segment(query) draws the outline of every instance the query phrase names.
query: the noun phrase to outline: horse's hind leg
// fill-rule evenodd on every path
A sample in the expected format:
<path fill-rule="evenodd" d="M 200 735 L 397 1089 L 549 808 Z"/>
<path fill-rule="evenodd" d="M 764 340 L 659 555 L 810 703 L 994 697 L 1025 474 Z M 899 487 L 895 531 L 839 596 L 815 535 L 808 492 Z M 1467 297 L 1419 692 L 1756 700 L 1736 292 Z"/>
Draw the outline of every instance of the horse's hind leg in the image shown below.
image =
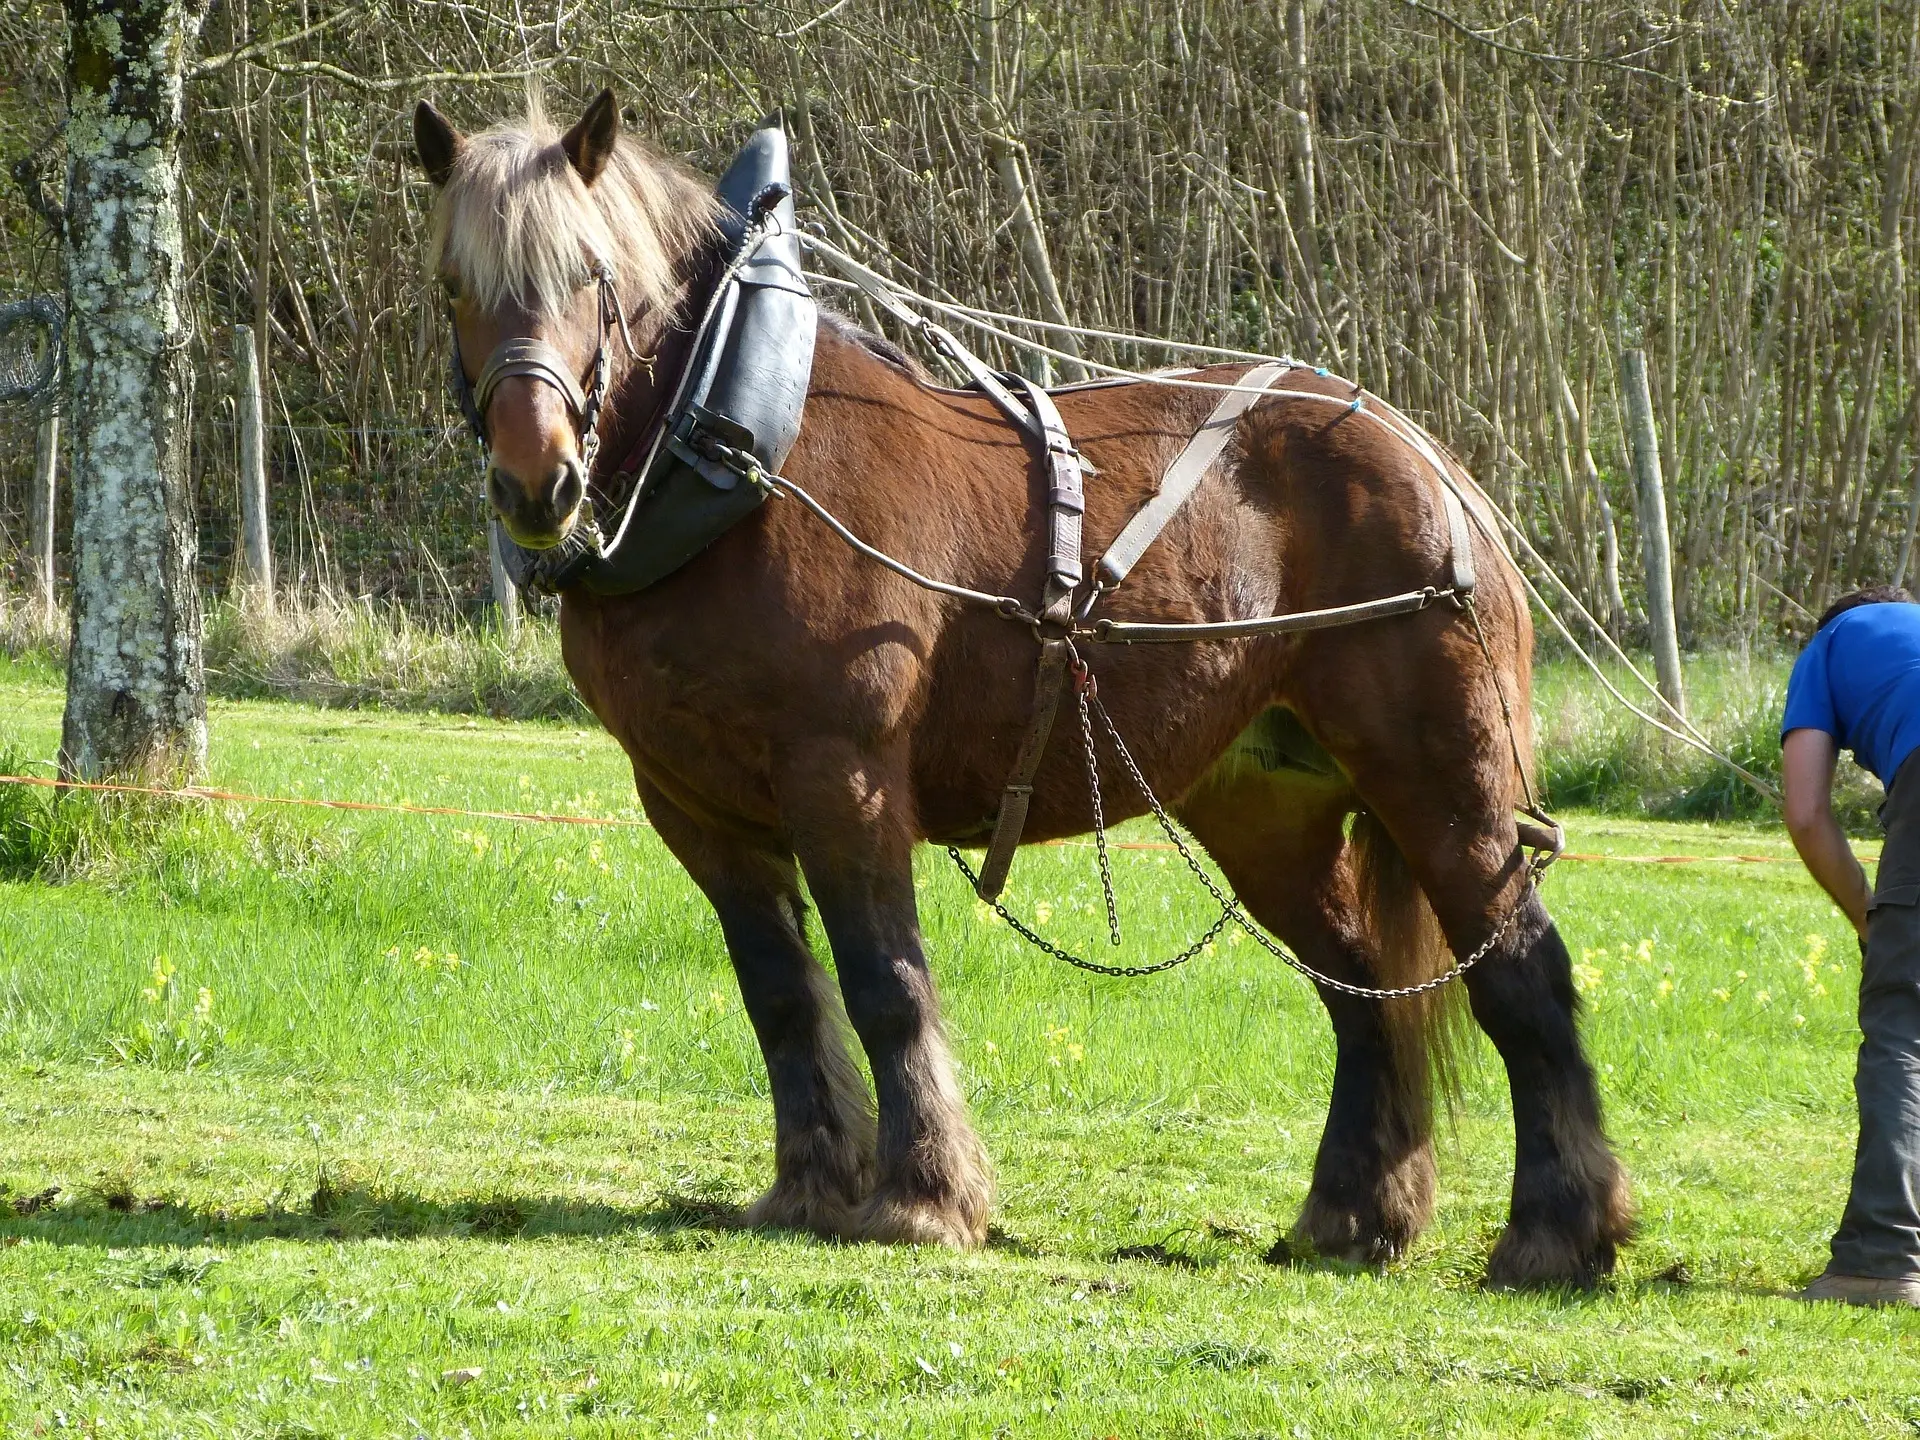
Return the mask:
<path fill-rule="evenodd" d="M 866 1087 L 847 1051 L 844 1017 L 833 984 L 807 945 L 797 872 L 791 855 L 749 844 L 699 825 L 642 779 L 639 788 L 643 804 L 657 831 L 713 904 L 767 1068 L 775 1116 L 775 1183 L 746 1213 L 749 1224 L 808 1230 L 828 1236 L 852 1236 L 858 1211 L 871 1188 L 875 1133 Z"/>
<path fill-rule="evenodd" d="M 1517 1135 L 1509 1224 L 1489 1257 L 1487 1279 L 1494 1286 L 1591 1285 L 1609 1272 L 1632 1227 L 1628 1186 L 1603 1132 L 1598 1091 L 1578 1033 L 1569 953 L 1539 897 L 1528 890 L 1510 801 L 1516 783 L 1509 741 L 1482 659 L 1468 634 L 1421 635 L 1410 628 L 1402 645 L 1348 650 L 1316 677 L 1315 729 L 1407 858 L 1457 957 L 1491 946 L 1464 979 L 1473 1014 L 1500 1054 L 1508 1075 Z M 1526 703 L 1508 672 L 1507 691 Z"/>
<path fill-rule="evenodd" d="M 1308 1194 L 1292 1236 L 1321 1255 L 1356 1263 L 1380 1263 L 1399 1257 L 1430 1220 L 1433 1199 L 1432 1108 L 1421 1014 L 1319 986 L 1336 1036 L 1336 1064 L 1329 1109 Z M 1186 798 L 1179 813 L 1219 866 L 1246 910 L 1317 971 L 1355 984 L 1385 985 L 1376 938 L 1364 923 L 1344 821 L 1354 802 L 1345 780 L 1286 771 L 1263 773 L 1236 756 Z"/>

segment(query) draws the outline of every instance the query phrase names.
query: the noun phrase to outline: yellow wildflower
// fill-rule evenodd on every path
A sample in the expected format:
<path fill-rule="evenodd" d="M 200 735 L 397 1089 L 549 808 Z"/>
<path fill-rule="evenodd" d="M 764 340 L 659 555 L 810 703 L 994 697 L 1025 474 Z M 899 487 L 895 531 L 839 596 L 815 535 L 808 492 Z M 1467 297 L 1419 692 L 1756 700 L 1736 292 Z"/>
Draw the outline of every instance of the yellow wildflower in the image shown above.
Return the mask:
<path fill-rule="evenodd" d="M 173 964 L 165 954 L 155 957 L 150 972 L 153 983 L 142 991 L 143 998 L 149 1003 L 158 1003 L 170 988 L 174 970 Z"/>

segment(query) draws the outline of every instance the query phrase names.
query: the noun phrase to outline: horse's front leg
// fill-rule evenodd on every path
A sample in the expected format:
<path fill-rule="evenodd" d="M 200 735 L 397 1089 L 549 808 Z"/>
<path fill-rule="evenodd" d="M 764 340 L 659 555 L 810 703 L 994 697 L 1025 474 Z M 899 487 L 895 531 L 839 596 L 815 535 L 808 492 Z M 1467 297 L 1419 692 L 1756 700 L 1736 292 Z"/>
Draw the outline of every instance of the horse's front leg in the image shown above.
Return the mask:
<path fill-rule="evenodd" d="M 848 1052 L 842 1010 L 829 978 L 806 943 L 798 878 L 793 856 L 699 825 L 643 779 L 639 787 L 644 807 L 656 830 L 713 904 L 767 1068 L 775 1116 L 775 1182 L 747 1213 L 748 1222 L 851 1238 L 859 1233 L 860 1208 L 872 1187 L 874 1124 L 866 1088 Z"/>
<path fill-rule="evenodd" d="M 868 1055 L 878 1099 L 877 1183 L 858 1220 L 857 1235 L 875 1241 L 977 1246 L 985 1241 L 992 1196 L 991 1165 L 964 1112 L 919 929 L 912 873 L 913 817 L 904 761 L 867 754 L 845 741 L 823 741 L 791 752 L 779 783 L 782 808 L 805 875 L 832 947 L 848 1014 Z"/>

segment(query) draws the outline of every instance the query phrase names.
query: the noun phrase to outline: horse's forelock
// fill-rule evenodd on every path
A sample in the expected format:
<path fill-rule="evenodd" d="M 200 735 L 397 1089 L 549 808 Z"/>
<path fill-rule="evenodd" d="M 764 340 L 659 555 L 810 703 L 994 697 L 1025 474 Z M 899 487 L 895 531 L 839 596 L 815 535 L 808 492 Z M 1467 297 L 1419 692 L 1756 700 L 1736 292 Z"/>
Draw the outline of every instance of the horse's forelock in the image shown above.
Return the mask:
<path fill-rule="evenodd" d="M 463 293 L 485 310 L 511 303 L 548 318 L 564 312 L 600 258 L 609 261 L 625 304 L 634 312 L 665 304 L 674 296 L 683 262 L 714 233 L 716 204 L 700 182 L 623 135 L 610 162 L 593 186 L 587 186 L 565 156 L 557 132 L 535 108 L 521 125 L 496 127 L 471 137 L 462 150 L 434 213 L 428 263 L 458 272 Z"/>

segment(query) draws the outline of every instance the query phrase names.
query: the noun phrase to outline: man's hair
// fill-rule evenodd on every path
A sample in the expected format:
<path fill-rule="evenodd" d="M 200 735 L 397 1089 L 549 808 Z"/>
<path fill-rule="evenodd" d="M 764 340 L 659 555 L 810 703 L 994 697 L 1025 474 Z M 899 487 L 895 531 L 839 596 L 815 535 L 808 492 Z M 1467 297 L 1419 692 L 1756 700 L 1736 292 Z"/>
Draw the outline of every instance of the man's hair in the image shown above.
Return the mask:
<path fill-rule="evenodd" d="M 1816 625 L 1816 633 L 1845 612 L 1865 605 L 1895 603 L 1915 603 L 1914 598 L 1905 588 L 1888 585 L 1880 585 L 1863 588 L 1842 596 L 1832 602 L 1820 616 Z"/>

